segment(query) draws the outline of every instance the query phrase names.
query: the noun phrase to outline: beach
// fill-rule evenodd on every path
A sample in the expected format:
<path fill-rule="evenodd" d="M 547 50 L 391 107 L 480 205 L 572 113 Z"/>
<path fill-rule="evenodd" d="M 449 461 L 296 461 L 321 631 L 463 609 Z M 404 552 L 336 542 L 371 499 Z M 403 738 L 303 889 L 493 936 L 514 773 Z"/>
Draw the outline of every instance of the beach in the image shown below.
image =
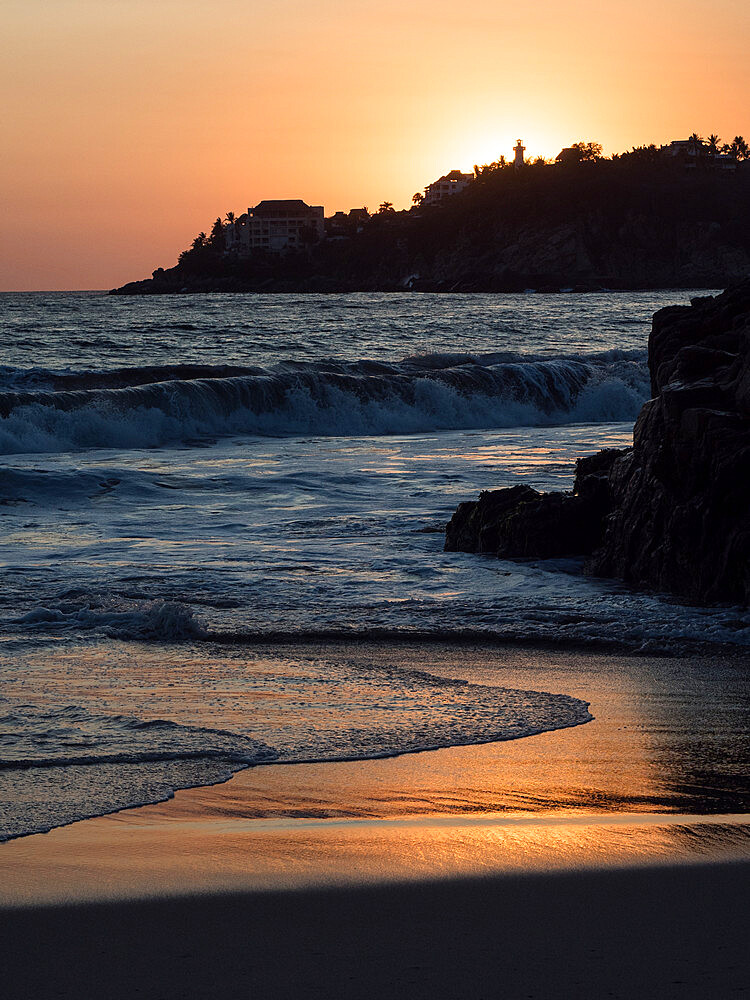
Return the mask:
<path fill-rule="evenodd" d="M 344 3 L 212 1 L 171 3 L 11 0 L 5 17 L 4 246 L 0 271 L 0 1000 L 731 1000 L 750 995 L 750 149 L 748 130 L 750 1 L 655 5 L 452 3 Z"/>
<path fill-rule="evenodd" d="M 142 302 L 90 294 L 11 296 L 1 332 L 8 363 L 1 373 L 0 588 L 0 979 L 5 997 L 466 997 L 725 997 L 748 982 L 743 936 L 750 852 L 749 613 L 728 603 L 706 608 L 585 574 L 581 556 L 512 560 L 444 549 L 444 527 L 459 503 L 490 487 L 571 490 L 578 456 L 630 444 L 634 419 L 649 393 L 646 334 L 653 310 L 676 299 L 667 292 L 545 296 L 175 296 Z"/>
<path fill-rule="evenodd" d="M 3 912 L 3 992 L 5 997 L 80 996 L 189 998 L 253 996 L 273 998 L 316 997 L 517 998 L 706 998 L 741 996 L 748 986 L 746 927 L 748 864 L 514 876 L 363 888 L 219 895 Z"/>
<path fill-rule="evenodd" d="M 745 939 L 750 851 L 742 762 L 748 736 L 746 661 L 633 656 L 546 649 L 409 643 L 339 648 L 338 655 L 401 662 L 482 682 L 524 684 L 530 675 L 550 691 L 560 687 L 590 702 L 593 722 L 520 740 L 438 750 L 379 760 L 262 766 L 242 771 L 226 784 L 177 792 L 174 799 L 11 841 L 0 847 L 0 876 L 7 996 L 107 996 L 430 997 L 715 997 L 732 995 L 749 983 Z M 712 696 L 725 734 L 712 747 L 705 705 Z"/>

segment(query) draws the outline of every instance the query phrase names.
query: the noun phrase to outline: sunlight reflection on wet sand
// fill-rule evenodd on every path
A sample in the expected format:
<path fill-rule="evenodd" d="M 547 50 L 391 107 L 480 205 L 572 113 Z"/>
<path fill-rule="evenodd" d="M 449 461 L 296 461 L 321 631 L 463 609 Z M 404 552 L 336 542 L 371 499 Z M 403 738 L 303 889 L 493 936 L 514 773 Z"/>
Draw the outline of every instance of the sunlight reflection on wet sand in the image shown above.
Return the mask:
<path fill-rule="evenodd" d="M 445 749 L 382 760 L 260 766 L 242 772 L 223 785 L 179 791 L 171 802 L 131 810 L 0 845 L 0 900 L 9 901 L 181 893 L 194 890 L 265 889 L 521 871 L 687 861 L 750 858 L 747 775 L 749 731 L 747 664 L 744 660 L 635 657 L 561 651 L 405 644 L 306 646 L 305 654 L 393 664 L 481 683 L 563 692 L 590 701 L 593 723 L 508 742 Z M 252 656 L 271 655 L 271 650 L 257 648 Z"/>
<path fill-rule="evenodd" d="M 438 816 L 409 820 L 363 821 L 307 820 L 248 820 L 209 814 L 199 818 L 175 818 L 168 805 L 145 807 L 5 844 L 0 853 L 2 876 L 0 903 L 12 903 L 180 894 L 192 892 L 286 889 L 475 875 L 664 863 L 750 859 L 750 827 L 746 816 L 688 816 L 640 815 L 558 817 L 551 819 L 486 816 L 460 819 Z"/>

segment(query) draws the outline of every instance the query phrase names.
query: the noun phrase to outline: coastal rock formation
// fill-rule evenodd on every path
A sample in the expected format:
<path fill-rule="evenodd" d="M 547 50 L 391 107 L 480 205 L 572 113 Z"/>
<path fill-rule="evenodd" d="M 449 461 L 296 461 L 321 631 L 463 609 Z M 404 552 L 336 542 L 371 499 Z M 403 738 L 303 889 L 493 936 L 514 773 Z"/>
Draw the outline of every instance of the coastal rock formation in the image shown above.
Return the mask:
<path fill-rule="evenodd" d="M 649 345 L 649 360 L 654 398 L 643 407 L 635 427 L 633 451 L 613 465 L 609 481 L 613 505 L 601 546 L 591 559 L 588 568 L 594 574 L 616 576 L 638 586 L 668 591 L 701 603 L 723 601 L 750 604 L 750 280 L 714 298 L 695 299 L 690 307 L 670 307 L 655 314 Z"/>
<path fill-rule="evenodd" d="M 574 492 L 541 494 L 527 486 L 483 493 L 477 502 L 461 504 L 446 529 L 446 551 L 493 552 L 504 557 L 550 557 L 575 553 L 589 555 L 586 569 L 592 574 L 618 577 L 638 587 L 667 591 L 699 603 L 728 602 L 750 604 L 750 280 L 715 297 L 695 299 L 690 306 L 665 308 L 655 315 L 649 343 L 649 361 L 654 398 L 644 405 L 635 427 L 633 448 L 620 452 L 609 450 L 578 461 Z"/>
<path fill-rule="evenodd" d="M 610 449 L 578 461 L 573 493 L 555 492 L 541 493 L 526 485 L 483 492 L 478 500 L 461 503 L 446 528 L 445 550 L 489 553 L 506 558 L 549 558 L 591 553 L 601 540 L 605 518 L 610 508 L 608 472 L 613 462 L 623 453 L 616 449 Z"/>

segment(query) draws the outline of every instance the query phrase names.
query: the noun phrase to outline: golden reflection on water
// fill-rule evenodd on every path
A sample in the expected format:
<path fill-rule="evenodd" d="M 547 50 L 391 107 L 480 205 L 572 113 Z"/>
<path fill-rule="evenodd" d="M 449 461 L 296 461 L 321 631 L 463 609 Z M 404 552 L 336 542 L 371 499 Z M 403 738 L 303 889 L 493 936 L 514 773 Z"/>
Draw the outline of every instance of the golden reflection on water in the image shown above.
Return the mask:
<path fill-rule="evenodd" d="M 258 681 L 266 668 L 289 694 L 302 657 L 376 661 L 480 683 L 561 692 L 590 701 L 593 723 L 510 742 L 446 749 L 382 760 L 263 766 L 244 771 L 224 785 L 180 791 L 170 803 L 143 807 L 0 845 L 0 899 L 79 898 L 97 895 L 277 887 L 707 859 L 750 858 L 750 825 L 747 820 L 748 701 L 747 664 L 475 647 L 349 644 L 244 649 L 139 647 L 136 653 L 111 643 L 105 672 L 100 651 L 67 648 L 45 666 L 60 682 L 71 676 L 105 700 L 109 687 L 120 705 L 132 698 L 133 710 L 143 715 L 149 691 L 163 694 L 165 677 L 186 684 L 191 700 L 208 671 L 212 699 L 222 689 L 222 713 L 246 720 L 247 702 L 263 702 L 263 689 L 242 681 L 242 666 L 252 660 Z M 19 697 L 35 672 L 30 661 L 14 680 Z M 323 727 L 336 724 L 336 707 L 330 704 L 314 721 Z M 172 704 L 180 719 L 179 689 Z M 216 708 L 206 699 L 206 720 Z M 90 656 L 90 672 L 79 669 Z"/>
<path fill-rule="evenodd" d="M 254 706 L 263 705 L 263 719 L 280 727 L 294 723 L 285 707 L 295 696 L 297 679 L 318 664 L 325 679 L 327 662 L 351 664 L 353 676 L 377 663 L 485 684 L 564 693 L 588 701 L 594 720 L 582 726 L 506 742 L 434 751 L 384 760 L 291 767 L 264 766 L 245 771 L 211 794 L 220 797 L 222 809 L 242 818 L 365 818 L 496 813 L 605 812 L 729 813 L 746 811 L 748 792 L 747 762 L 750 757 L 750 699 L 746 662 L 731 663 L 501 648 L 433 646 L 426 644 L 340 644 L 221 648 L 205 644 L 175 647 L 110 643 L 105 649 L 68 645 L 51 658 L 46 650 L 28 657 L 22 669 L 7 674 L 5 695 L 23 698 L 32 686 L 38 701 L 63 686 L 71 703 L 82 696 L 143 718 L 162 712 L 167 696 L 172 720 L 211 727 L 219 716 L 224 726 L 252 733 Z M 333 732 L 353 706 L 354 688 L 327 688 L 319 706 L 306 705 L 306 718 L 313 729 Z M 362 704 L 373 717 L 380 718 L 367 690 Z"/>
<path fill-rule="evenodd" d="M 590 816 L 516 819 L 498 816 L 459 820 L 437 817 L 388 821 L 249 820 L 212 814 L 181 816 L 169 804 L 133 810 L 5 844 L 0 851 L 0 903 L 213 891 L 259 890 L 408 880 L 704 860 L 750 859 L 750 827 L 745 816 L 708 817 L 646 815 L 603 818 Z"/>

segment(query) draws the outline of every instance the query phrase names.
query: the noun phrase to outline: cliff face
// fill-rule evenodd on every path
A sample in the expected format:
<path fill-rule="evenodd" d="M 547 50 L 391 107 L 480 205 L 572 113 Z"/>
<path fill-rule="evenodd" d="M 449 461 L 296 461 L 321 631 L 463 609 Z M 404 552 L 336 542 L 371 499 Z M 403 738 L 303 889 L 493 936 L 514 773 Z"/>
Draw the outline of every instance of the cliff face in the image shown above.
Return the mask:
<path fill-rule="evenodd" d="M 614 464 L 609 478 L 613 506 L 601 545 L 588 563 L 593 574 L 619 577 L 633 584 L 671 592 L 702 603 L 722 601 L 750 604 L 750 282 L 746 282 L 715 298 L 695 300 L 690 307 L 671 307 L 656 314 L 648 348 L 654 398 L 643 407 L 635 427 L 633 450 Z"/>
<path fill-rule="evenodd" d="M 654 398 L 644 406 L 635 425 L 633 447 L 623 452 L 606 451 L 579 461 L 573 494 L 539 494 L 527 487 L 483 493 L 478 501 L 461 504 L 446 529 L 446 550 L 494 553 L 506 557 L 549 557 L 565 554 L 589 555 L 586 570 L 594 575 L 618 577 L 638 587 L 670 592 L 697 603 L 727 602 L 750 605 L 750 280 L 716 297 L 697 299 L 688 307 L 670 307 L 655 314 L 649 345 L 649 360 Z"/>

